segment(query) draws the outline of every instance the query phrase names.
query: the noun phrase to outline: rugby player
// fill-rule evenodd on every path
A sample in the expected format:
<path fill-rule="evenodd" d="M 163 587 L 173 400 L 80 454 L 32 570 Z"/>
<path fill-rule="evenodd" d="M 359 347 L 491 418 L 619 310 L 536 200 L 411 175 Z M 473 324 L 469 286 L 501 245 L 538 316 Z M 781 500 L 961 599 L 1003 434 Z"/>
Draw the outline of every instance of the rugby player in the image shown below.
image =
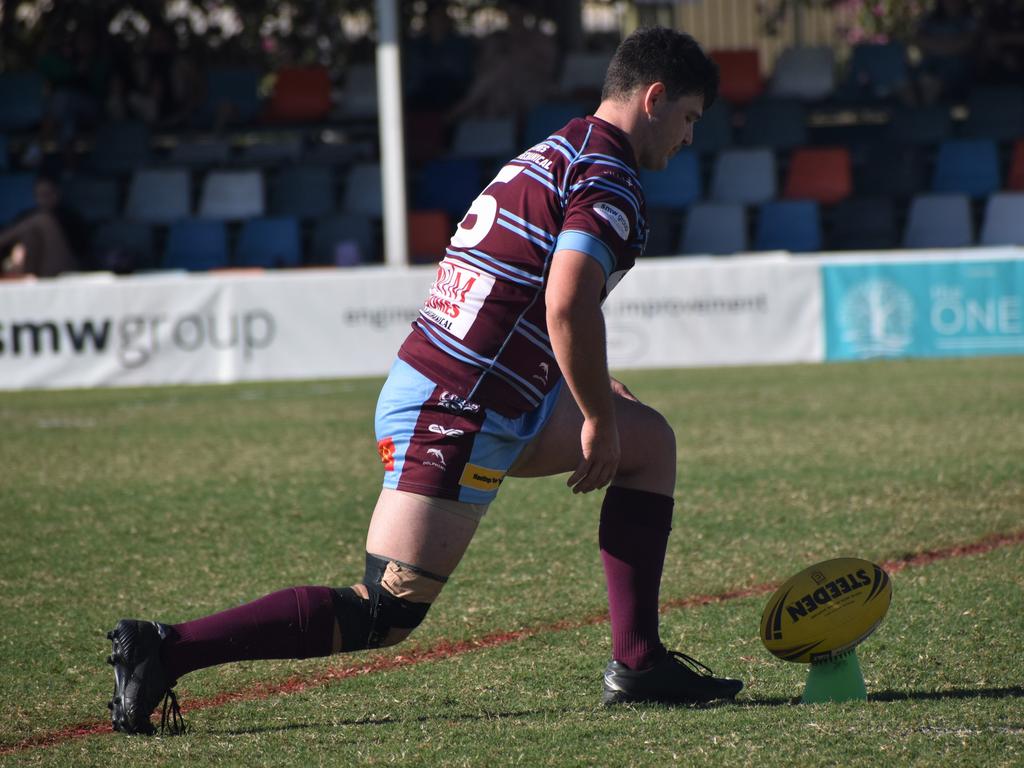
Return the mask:
<path fill-rule="evenodd" d="M 533 477 L 569 473 L 567 484 L 574 494 L 606 489 L 597 530 L 610 607 L 612 657 L 603 676 L 603 703 L 647 701 L 686 704 L 733 698 L 743 683 L 717 676 L 690 656 L 664 648 L 658 630 L 658 593 L 672 515 L 676 470 L 676 439 L 667 421 L 608 375 L 602 301 L 643 252 L 648 230 L 638 169 L 663 170 L 674 153 L 691 142 L 695 124 L 717 95 L 718 70 L 692 37 L 663 27 L 637 30 L 622 42 L 609 65 L 600 104 L 593 116 L 579 118 L 506 164 L 475 200 L 451 240 L 423 309 L 399 352 L 378 400 L 375 427 L 385 480 L 368 529 L 363 580 L 349 587 L 308 586 L 285 589 L 221 613 L 174 625 L 123 618 L 109 634 L 116 685 L 110 707 L 115 731 L 153 733 L 150 714 L 163 698 L 165 722 L 170 704 L 172 730 L 181 725 L 173 688 L 180 676 L 199 669 L 243 659 L 305 658 L 393 645 L 406 638 L 423 619 L 462 557 L 504 476 Z"/>

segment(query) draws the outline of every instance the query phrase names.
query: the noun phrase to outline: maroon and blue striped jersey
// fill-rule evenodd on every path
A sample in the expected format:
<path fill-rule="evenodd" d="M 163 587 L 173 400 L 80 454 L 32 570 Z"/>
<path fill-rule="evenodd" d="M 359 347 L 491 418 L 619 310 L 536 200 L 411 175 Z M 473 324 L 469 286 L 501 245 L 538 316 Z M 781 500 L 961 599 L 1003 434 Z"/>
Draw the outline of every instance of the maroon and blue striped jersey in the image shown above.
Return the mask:
<path fill-rule="evenodd" d="M 600 264 L 606 276 L 605 296 L 642 254 L 647 238 L 646 210 L 633 151 L 625 132 L 593 116 L 577 119 L 506 164 L 472 204 L 446 249 L 429 296 L 397 356 L 426 376 L 461 397 L 512 418 L 536 408 L 561 377 L 546 327 L 545 288 L 553 254 L 567 248 L 588 254 Z"/>

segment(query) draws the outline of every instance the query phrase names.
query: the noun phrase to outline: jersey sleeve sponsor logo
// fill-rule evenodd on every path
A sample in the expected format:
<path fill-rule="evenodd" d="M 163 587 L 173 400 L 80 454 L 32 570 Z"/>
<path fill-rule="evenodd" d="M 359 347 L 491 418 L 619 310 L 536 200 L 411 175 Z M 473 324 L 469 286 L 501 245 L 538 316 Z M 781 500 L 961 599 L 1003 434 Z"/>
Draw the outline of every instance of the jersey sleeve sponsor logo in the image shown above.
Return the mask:
<path fill-rule="evenodd" d="M 436 278 L 424 307 L 420 311 L 421 316 L 460 339 L 465 339 L 495 282 L 494 276 L 446 258 L 439 265 Z"/>
<path fill-rule="evenodd" d="M 395 466 L 394 456 L 396 450 L 392 437 L 387 437 L 377 442 L 378 453 L 385 470 L 389 472 L 394 470 Z"/>
<path fill-rule="evenodd" d="M 625 213 L 615 206 L 605 202 L 599 202 L 593 205 L 594 211 L 601 217 L 609 222 L 617 234 L 624 240 L 628 238 L 630 230 L 630 225 L 629 220 Z"/>
<path fill-rule="evenodd" d="M 459 480 L 459 485 L 479 490 L 486 491 L 496 490 L 503 480 L 505 475 L 504 471 L 482 467 L 471 463 L 467 463 Z"/>

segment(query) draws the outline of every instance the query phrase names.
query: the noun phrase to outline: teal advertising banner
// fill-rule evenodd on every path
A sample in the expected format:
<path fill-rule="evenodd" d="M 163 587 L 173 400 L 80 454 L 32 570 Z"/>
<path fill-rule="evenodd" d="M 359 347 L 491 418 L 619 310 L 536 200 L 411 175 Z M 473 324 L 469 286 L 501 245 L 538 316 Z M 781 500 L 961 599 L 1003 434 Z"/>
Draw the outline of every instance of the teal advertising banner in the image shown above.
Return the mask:
<path fill-rule="evenodd" d="M 1024 354 L 1024 260 L 967 261 L 887 262 L 822 265 L 825 306 L 826 360 L 854 360 L 882 357 L 933 357 Z"/>

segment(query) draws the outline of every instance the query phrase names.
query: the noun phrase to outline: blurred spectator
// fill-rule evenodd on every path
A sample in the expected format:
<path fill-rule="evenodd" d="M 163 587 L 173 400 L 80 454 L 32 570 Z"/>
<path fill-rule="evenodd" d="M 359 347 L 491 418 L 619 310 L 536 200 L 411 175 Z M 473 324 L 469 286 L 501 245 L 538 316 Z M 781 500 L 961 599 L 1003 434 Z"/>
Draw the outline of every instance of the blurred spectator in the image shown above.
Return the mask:
<path fill-rule="evenodd" d="M 988 0 L 985 5 L 983 53 L 983 73 L 986 80 L 990 82 L 1010 84 L 1024 84 L 1024 0 Z"/>
<path fill-rule="evenodd" d="M 61 204 L 59 183 L 52 176 L 40 175 L 36 180 L 34 190 L 37 207 L 19 217 L 0 233 L 0 253 L 5 254 L 0 263 L 0 271 L 5 275 L 33 275 L 39 277 L 49 277 L 82 268 L 83 258 L 88 249 L 88 235 L 86 226 L 78 215 Z"/>
<path fill-rule="evenodd" d="M 448 112 L 448 119 L 454 122 L 466 117 L 494 118 L 499 117 L 517 117 L 545 99 L 552 87 L 556 70 L 556 49 L 554 39 L 541 31 L 538 25 L 528 26 L 526 9 L 520 3 L 509 3 L 504 6 L 508 20 L 507 29 L 486 39 L 477 63 L 475 76 L 467 94 Z"/>
<path fill-rule="evenodd" d="M 945 98 L 964 98 L 971 85 L 974 62 L 981 31 L 979 22 L 968 0 L 936 0 L 935 7 L 922 18 L 917 28 L 916 41 L 922 53 L 918 82 L 919 94 L 923 103 L 933 103 Z"/>
<path fill-rule="evenodd" d="M 407 40 L 403 53 L 405 65 L 405 90 L 408 103 L 412 109 L 445 110 L 461 99 L 470 83 L 474 67 L 474 51 L 472 42 L 457 33 L 448 12 L 447 3 L 439 2 L 432 5 L 426 14 L 424 32 Z"/>

